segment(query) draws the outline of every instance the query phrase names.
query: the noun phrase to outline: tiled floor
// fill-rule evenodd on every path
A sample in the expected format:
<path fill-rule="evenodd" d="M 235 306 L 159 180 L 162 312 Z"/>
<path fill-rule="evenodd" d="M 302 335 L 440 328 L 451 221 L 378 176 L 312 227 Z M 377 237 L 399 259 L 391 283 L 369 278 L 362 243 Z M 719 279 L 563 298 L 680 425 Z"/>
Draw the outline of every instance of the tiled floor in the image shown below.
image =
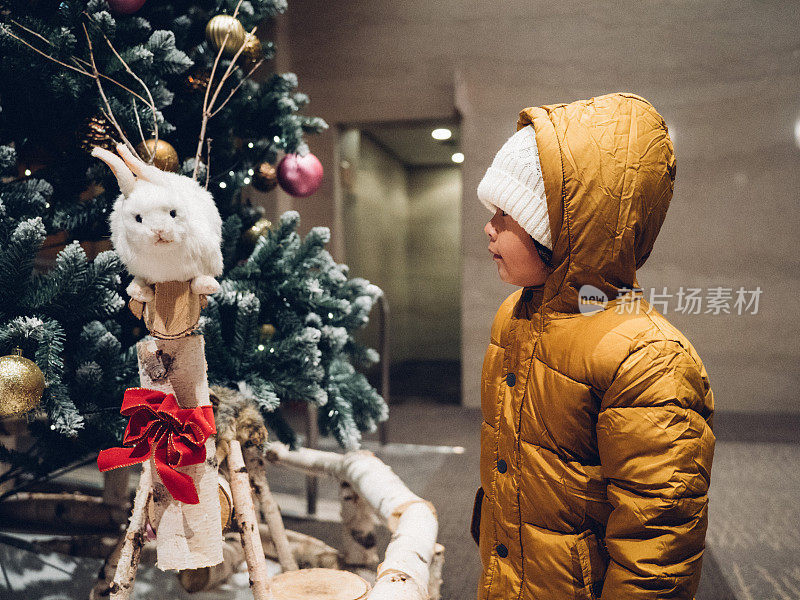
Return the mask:
<path fill-rule="evenodd" d="M 751 415 L 719 415 L 716 421 L 717 442 L 710 498 L 710 520 L 702 578 L 696 600 L 800 600 L 800 464 L 800 419 L 787 417 L 774 418 Z M 468 530 L 474 494 L 478 484 L 479 412 L 450 405 L 410 401 L 393 405 L 389 431 L 390 441 L 421 445 L 417 449 L 395 444 L 377 452 L 414 491 L 435 504 L 440 518 L 439 541 L 447 547 L 442 594 L 445 600 L 470 600 L 474 597 L 481 564 Z M 0 572 L 0 598 L 11 600 L 55 600 L 65 598 L 85 598 L 100 562 L 56 556 L 40 557 L 0 545 L 0 562 L 4 565 L 8 580 Z M 250 598 L 245 575 L 218 592 L 191 596 L 180 590 L 175 577 L 147 567 L 138 574 L 136 597 L 205 600 Z M 336 485 L 322 480 L 320 487 L 320 521 L 286 519 L 289 527 L 318 536 L 334 546 L 339 544 L 339 525 L 329 519 L 335 518 Z M 270 477 L 274 492 L 302 497 L 304 477 L 274 471 Z M 383 546 L 389 540 L 385 531 L 379 538 Z M 430 446 L 447 446 L 438 450 Z"/>

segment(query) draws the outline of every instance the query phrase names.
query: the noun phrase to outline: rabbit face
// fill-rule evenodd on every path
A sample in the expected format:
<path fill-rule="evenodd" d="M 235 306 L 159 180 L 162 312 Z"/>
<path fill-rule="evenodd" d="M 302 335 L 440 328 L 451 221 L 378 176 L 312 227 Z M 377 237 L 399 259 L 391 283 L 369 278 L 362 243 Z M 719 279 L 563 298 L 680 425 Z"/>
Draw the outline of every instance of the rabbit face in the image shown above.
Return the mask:
<path fill-rule="evenodd" d="M 120 157 L 104 149 L 95 148 L 92 153 L 109 165 L 117 178 L 122 193 L 116 200 L 110 219 L 111 239 L 115 249 L 131 274 L 149 283 L 193 280 L 202 276 L 214 277 L 222 274 L 221 233 L 222 222 L 212 196 L 193 179 L 176 173 L 165 172 L 144 163 L 130 153 L 124 145 L 117 145 Z"/>
<path fill-rule="evenodd" d="M 180 246 L 185 242 L 188 231 L 186 201 L 173 197 L 169 190 L 142 182 L 128 198 L 123 198 L 115 206 L 112 219 L 122 220 L 120 224 L 112 223 L 112 230 L 121 231 L 133 251 L 149 254 L 153 252 L 173 252 L 176 246 Z"/>
<path fill-rule="evenodd" d="M 153 185 L 142 184 L 114 210 L 122 212 L 119 216 L 124 223 L 121 228 L 133 250 L 146 252 L 171 251 L 170 244 L 181 245 L 186 237 L 186 211 L 181 202 L 171 197 L 168 191 Z"/>

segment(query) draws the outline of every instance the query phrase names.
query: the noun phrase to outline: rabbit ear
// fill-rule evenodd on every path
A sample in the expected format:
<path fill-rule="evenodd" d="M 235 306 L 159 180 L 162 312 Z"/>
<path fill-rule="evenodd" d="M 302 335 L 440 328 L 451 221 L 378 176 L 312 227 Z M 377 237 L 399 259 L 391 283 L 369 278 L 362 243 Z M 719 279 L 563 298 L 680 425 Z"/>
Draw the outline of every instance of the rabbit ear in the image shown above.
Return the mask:
<path fill-rule="evenodd" d="M 130 169 L 137 177 L 155 184 L 160 184 L 164 183 L 166 179 L 162 171 L 155 166 L 149 165 L 134 155 L 125 144 L 121 143 L 117 145 L 117 151 Z"/>
<path fill-rule="evenodd" d="M 91 154 L 108 165 L 116 177 L 121 191 L 127 197 L 133 190 L 136 180 L 134 175 L 125 163 L 118 156 L 103 148 L 99 147 L 93 147 Z"/>

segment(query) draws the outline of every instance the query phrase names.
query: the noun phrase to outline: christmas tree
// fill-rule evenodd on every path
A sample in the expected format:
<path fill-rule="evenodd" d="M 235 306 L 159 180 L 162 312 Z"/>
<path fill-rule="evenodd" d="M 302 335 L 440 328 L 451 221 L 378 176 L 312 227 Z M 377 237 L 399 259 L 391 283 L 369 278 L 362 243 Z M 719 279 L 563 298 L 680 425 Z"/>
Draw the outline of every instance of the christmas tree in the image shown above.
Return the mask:
<path fill-rule="evenodd" d="M 87 256 L 88 241 L 108 239 L 107 217 L 120 189 L 108 168 L 88 154 L 92 145 L 110 148 L 124 136 L 136 144 L 142 159 L 199 179 L 213 194 L 222 216 L 225 269 L 221 291 L 210 299 L 199 326 L 206 339 L 209 382 L 234 388 L 253 400 L 281 440 L 292 442 L 295 436 L 278 409 L 287 399 L 319 405 L 319 426 L 347 448 L 357 447 L 361 433 L 386 418 L 386 404 L 356 368 L 376 362 L 377 353 L 359 344 L 353 334 L 364 325 L 380 290 L 363 279 L 349 279 L 346 265 L 337 264 L 325 249 L 330 233 L 316 227 L 302 240 L 297 232 L 299 214 L 290 211 L 254 243 L 242 233 L 261 226 L 259 212 L 241 202 L 241 188 L 260 175 L 262 186 L 274 185 L 272 166 L 281 154 L 308 153 L 303 136 L 326 128 L 324 121 L 299 113 L 308 102 L 292 73 L 265 75 L 275 49 L 255 36 L 256 27 L 287 9 L 283 0 L 144 1 L 140 0 L 0 1 L 0 254 L 0 357 L 18 348 L 42 370 L 46 385 L 38 418 L 28 418 L 34 444 L 23 452 L 0 447 L 0 461 L 11 467 L 0 475 L 0 483 L 23 474 L 44 477 L 118 442 L 126 421 L 117 414 L 124 389 L 138 382 L 134 344 L 141 332 L 124 306 L 122 290 L 128 276 L 113 250 Z M 46 236 L 60 233 L 68 242 L 50 266 L 38 259 Z"/>

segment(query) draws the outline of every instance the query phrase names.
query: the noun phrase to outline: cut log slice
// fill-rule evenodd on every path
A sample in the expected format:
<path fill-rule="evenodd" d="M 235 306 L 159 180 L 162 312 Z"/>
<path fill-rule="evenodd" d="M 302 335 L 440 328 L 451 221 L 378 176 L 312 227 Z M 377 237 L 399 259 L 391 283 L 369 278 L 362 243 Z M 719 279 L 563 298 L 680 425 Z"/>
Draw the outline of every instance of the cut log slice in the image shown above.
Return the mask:
<path fill-rule="evenodd" d="M 270 580 L 270 588 L 275 600 L 365 600 L 370 590 L 368 582 L 354 573 L 332 569 L 314 568 L 287 572 L 278 575 Z"/>

